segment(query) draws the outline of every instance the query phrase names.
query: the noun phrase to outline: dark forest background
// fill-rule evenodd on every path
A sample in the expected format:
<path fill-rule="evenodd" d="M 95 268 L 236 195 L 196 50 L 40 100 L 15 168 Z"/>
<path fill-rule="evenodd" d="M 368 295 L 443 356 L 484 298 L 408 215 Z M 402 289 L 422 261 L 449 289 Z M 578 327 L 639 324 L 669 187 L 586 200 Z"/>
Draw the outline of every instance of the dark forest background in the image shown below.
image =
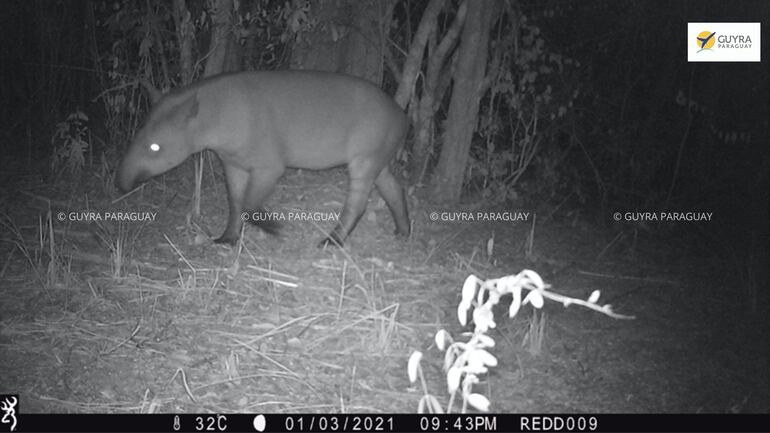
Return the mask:
<path fill-rule="evenodd" d="M 768 220 L 768 137 L 770 93 L 767 63 L 687 63 L 685 32 L 687 21 L 762 21 L 770 15 L 770 4 L 763 1 L 501 1 L 472 2 L 397 0 L 358 2 L 151 0 L 82 1 L 16 0 L 3 2 L 1 15 L 0 122 L 4 139 L 2 159 L 18 161 L 50 181 L 67 172 L 109 171 L 143 120 L 149 104 L 142 83 L 166 90 L 221 71 L 297 68 L 337 70 L 363 76 L 383 85 L 409 113 L 413 123 L 409 143 L 398 160 L 409 183 L 442 203 L 480 195 L 491 202 L 546 201 L 565 209 L 576 209 L 595 222 L 606 224 L 613 210 L 646 211 L 709 209 L 715 213 L 719 228 L 697 236 L 747 266 L 746 278 L 764 268 Z M 489 11 L 474 24 L 483 37 L 472 40 L 475 58 L 469 60 L 461 45 L 472 24 L 460 29 L 467 9 Z M 463 68 L 463 62 L 485 65 L 480 72 Z"/>

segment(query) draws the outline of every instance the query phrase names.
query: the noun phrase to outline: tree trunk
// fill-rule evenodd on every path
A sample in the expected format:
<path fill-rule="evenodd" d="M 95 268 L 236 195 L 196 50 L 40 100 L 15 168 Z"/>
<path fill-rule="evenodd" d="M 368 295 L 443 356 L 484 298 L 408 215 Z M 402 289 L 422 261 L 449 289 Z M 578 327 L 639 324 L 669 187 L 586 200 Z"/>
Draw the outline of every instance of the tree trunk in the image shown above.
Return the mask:
<path fill-rule="evenodd" d="M 226 57 L 224 62 L 223 71 L 221 72 L 237 72 L 243 70 L 244 51 L 243 47 L 239 42 L 237 37 L 233 32 L 229 32 L 227 39 Z"/>
<path fill-rule="evenodd" d="M 229 42 L 232 36 L 230 30 L 233 26 L 232 19 L 233 13 L 233 4 L 232 0 L 216 0 L 214 3 L 211 37 L 209 47 L 209 55 L 206 61 L 204 72 L 204 77 L 215 75 L 223 72 L 225 68 L 225 63 L 228 53 Z"/>
<path fill-rule="evenodd" d="M 397 103 L 403 108 L 405 108 L 413 93 L 417 76 L 420 71 L 424 55 L 425 46 L 432 32 L 434 32 L 437 25 L 437 18 L 444 6 L 446 0 L 431 0 L 423 13 L 422 17 L 410 46 L 409 52 L 402 71 L 399 87 L 394 98 Z"/>
<path fill-rule="evenodd" d="M 344 7 L 339 0 L 318 0 L 311 2 L 310 10 L 306 13 L 313 17 L 317 23 L 311 31 L 302 31 L 293 44 L 290 65 L 292 69 L 307 69 L 331 71 L 341 71 L 341 37 L 349 31 L 345 25 L 339 24 L 345 22 Z"/>
<path fill-rule="evenodd" d="M 377 84 L 381 83 L 383 78 L 383 62 L 386 37 L 389 27 L 390 17 L 384 16 L 388 11 L 392 10 L 391 6 L 393 0 L 382 1 L 378 0 L 361 0 L 353 2 L 352 13 L 352 18 L 353 25 L 347 39 L 347 46 L 344 51 L 342 70 L 349 74 L 365 78 Z"/>
<path fill-rule="evenodd" d="M 192 52 L 194 31 L 190 13 L 186 5 L 185 0 L 174 0 L 173 5 L 173 14 L 180 50 L 180 72 L 183 85 L 190 83 L 194 74 L 193 65 Z"/>
<path fill-rule="evenodd" d="M 383 56 L 394 0 L 320 0 L 313 3 L 308 13 L 318 22 L 313 31 L 303 31 L 293 46 L 291 64 L 292 68 L 338 71 L 368 79 L 377 84 L 381 83 L 383 75 Z"/>
<path fill-rule="evenodd" d="M 428 163 L 434 147 L 434 118 L 436 101 L 442 100 L 446 87 L 440 87 L 442 73 L 450 69 L 446 64 L 447 57 L 456 44 L 463 26 L 467 9 L 464 2 L 459 8 L 453 23 L 442 39 L 440 43 L 431 47 L 421 97 L 415 111 L 414 134 L 410 172 L 414 183 L 421 183 L 424 179 Z"/>
<path fill-rule="evenodd" d="M 454 78 L 454 82 L 447 120 L 444 141 L 433 181 L 434 197 L 439 201 L 455 201 L 459 199 L 463 184 L 471 141 L 477 124 L 477 117 L 484 84 L 488 50 L 489 32 L 496 7 L 496 0 L 468 0 L 467 5 L 468 9 L 458 53 L 458 63 Z"/>
<path fill-rule="evenodd" d="M 204 70 L 204 77 L 209 77 L 224 72 L 232 35 L 233 0 L 216 0 L 213 3 L 213 9 L 211 37 L 209 44 L 208 54 Z M 206 164 L 205 159 L 212 156 L 211 151 L 206 151 L 198 154 L 194 159 L 194 171 L 195 175 L 194 190 L 192 201 L 192 214 L 196 217 L 200 215 L 201 193 L 202 184 L 203 168 Z"/>

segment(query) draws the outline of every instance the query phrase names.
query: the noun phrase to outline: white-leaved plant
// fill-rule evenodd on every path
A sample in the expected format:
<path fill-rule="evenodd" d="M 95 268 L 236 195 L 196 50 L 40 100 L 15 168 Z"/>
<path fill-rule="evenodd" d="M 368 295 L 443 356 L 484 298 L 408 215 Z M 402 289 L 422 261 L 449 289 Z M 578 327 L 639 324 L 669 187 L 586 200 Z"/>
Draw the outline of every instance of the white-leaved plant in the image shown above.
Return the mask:
<path fill-rule="evenodd" d="M 490 401 L 485 395 L 472 392 L 473 385 L 479 382 L 479 376 L 487 373 L 489 368 L 497 366 L 497 358 L 487 350 L 495 346 L 495 341 L 486 334 L 489 329 L 497 327 L 494 319 L 493 308 L 500 300 L 503 295 L 512 294 L 512 300 L 509 309 L 509 318 L 515 317 L 522 305 L 530 304 L 537 309 L 543 308 L 545 298 L 561 303 L 566 307 L 572 304 L 581 305 L 617 319 L 633 319 L 635 317 L 614 313 L 610 304 L 600 305 L 597 302 L 600 296 L 599 290 L 595 290 L 587 300 L 572 298 L 548 291 L 549 287 L 535 271 L 523 270 L 518 274 L 484 281 L 473 275 L 468 276 L 463 286 L 461 300 L 457 310 L 459 321 L 464 327 L 467 323 L 468 313 L 472 308 L 473 333 L 462 333 L 471 338 L 466 342 L 454 341 L 450 334 L 442 328 L 435 335 L 435 342 L 439 350 L 446 351 L 443 368 L 446 373 L 447 389 L 450 396 L 447 405 L 447 413 L 451 412 L 458 391 L 462 398 L 461 412 L 466 413 L 469 405 L 480 411 L 487 412 L 490 407 Z M 429 393 L 420 363 L 423 353 L 415 350 L 410 357 L 408 364 L 408 376 L 413 385 L 419 377 L 423 390 L 423 395 L 418 404 L 418 413 L 444 413 L 443 409 L 437 398 Z M 522 300 L 523 290 L 527 291 Z"/>

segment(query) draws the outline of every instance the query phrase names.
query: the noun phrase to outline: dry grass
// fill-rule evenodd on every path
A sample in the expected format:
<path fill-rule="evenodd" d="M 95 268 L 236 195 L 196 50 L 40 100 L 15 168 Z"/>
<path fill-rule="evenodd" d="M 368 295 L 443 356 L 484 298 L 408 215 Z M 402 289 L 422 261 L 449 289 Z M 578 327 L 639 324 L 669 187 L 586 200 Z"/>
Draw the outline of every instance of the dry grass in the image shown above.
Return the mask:
<path fill-rule="evenodd" d="M 320 254 L 315 251 L 283 268 L 261 255 L 248 243 L 227 255 L 221 264 L 213 266 L 210 260 L 191 258 L 167 237 L 166 241 L 180 266 L 158 275 L 164 264 L 132 261 L 125 256 L 130 238 L 124 231 L 111 232 L 101 227 L 99 240 L 113 256 L 94 260 L 55 238 L 41 245 L 65 259 L 37 267 L 60 280 L 66 277 L 73 284 L 50 284 L 47 279 L 17 280 L 17 284 L 3 286 L 2 329 L 5 362 L 13 370 L 25 369 L 30 377 L 18 379 L 29 410 L 87 412 L 258 411 L 383 411 L 373 394 L 404 402 L 412 399 L 405 386 L 391 382 L 416 338 L 414 327 L 404 323 L 404 308 L 398 300 L 404 289 L 413 290 L 429 273 L 412 277 L 389 262 L 374 258 L 364 259 L 345 254 Z M 30 247 L 18 231 L 15 246 L 31 258 L 40 246 Z M 93 269 L 82 273 L 52 263 L 70 262 L 74 260 Z M 23 367 L 22 359 L 35 360 Z"/>
<path fill-rule="evenodd" d="M 283 239 L 261 238 L 253 231 L 236 251 L 198 243 L 203 226 L 217 233 L 224 203 L 206 199 L 208 221 L 191 221 L 173 188 L 158 182 L 130 207 L 163 210 L 153 225 L 104 226 L 51 220 L 62 209 L 74 210 L 76 204 L 47 197 L 87 197 L 70 191 L 68 184 L 45 185 L 45 193 L 24 185 L 41 183 L 30 175 L 14 174 L 20 192 L 0 191 L 9 212 L 0 221 L 0 388 L 20 393 L 24 412 L 414 412 L 421 393 L 407 382 L 406 361 L 412 350 L 425 350 L 427 360 L 441 356 L 432 343 L 436 330 L 447 326 L 456 336 L 463 331 L 456 323 L 459 289 L 468 272 L 482 276 L 503 275 L 529 261 L 567 295 L 585 298 L 595 286 L 609 295 L 621 311 L 638 312 L 641 319 L 624 325 L 591 312 L 555 307 L 547 311 L 547 321 L 522 318 L 501 323 L 494 333 L 499 367 L 478 386 L 500 412 L 755 412 L 767 407 L 765 338 L 740 309 L 727 310 L 719 266 L 691 259 L 677 250 L 656 249 L 658 257 L 609 262 L 590 261 L 602 248 L 584 239 L 600 237 L 540 222 L 535 240 L 533 226 L 445 226 L 427 223 L 419 207 L 413 211 L 418 236 L 406 244 L 392 241 L 385 207 L 372 206 L 357 228 L 351 249 L 319 251 L 314 245 L 321 236 L 313 226 L 287 225 Z M 329 174 L 302 173 L 286 177 L 275 200 L 302 209 L 318 205 L 308 197 L 337 208 L 344 199 L 344 173 L 329 194 Z M 444 380 L 440 362 L 424 363 L 427 380 L 441 388 Z"/>

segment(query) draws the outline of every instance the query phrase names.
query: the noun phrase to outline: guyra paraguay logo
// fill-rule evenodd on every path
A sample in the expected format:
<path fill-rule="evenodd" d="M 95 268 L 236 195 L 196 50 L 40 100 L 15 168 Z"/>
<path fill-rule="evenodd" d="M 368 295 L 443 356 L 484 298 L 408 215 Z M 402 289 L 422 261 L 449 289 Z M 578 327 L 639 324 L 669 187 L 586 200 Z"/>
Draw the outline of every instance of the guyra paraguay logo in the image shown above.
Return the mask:
<path fill-rule="evenodd" d="M 715 37 L 716 32 L 702 31 L 697 36 L 697 43 L 699 48 L 698 52 L 705 50 L 710 50 L 714 46 L 715 42 Z"/>
<path fill-rule="evenodd" d="M 699 49 L 697 53 L 706 50 L 712 50 L 715 46 L 719 49 L 748 49 L 752 47 L 752 41 L 750 35 L 746 34 L 717 34 L 708 30 L 704 30 L 699 33 L 695 39 Z"/>

